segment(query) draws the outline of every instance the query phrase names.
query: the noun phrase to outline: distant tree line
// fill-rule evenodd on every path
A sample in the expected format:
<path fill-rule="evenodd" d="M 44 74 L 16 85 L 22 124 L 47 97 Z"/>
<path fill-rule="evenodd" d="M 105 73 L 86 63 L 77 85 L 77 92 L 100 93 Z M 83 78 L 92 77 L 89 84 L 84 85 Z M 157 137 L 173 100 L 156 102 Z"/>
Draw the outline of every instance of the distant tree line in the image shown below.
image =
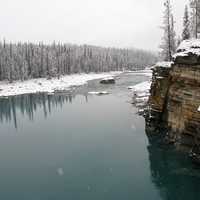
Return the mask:
<path fill-rule="evenodd" d="M 154 63 L 156 59 L 156 55 L 151 52 L 142 50 L 132 49 L 127 49 L 105 48 L 93 46 L 85 45 L 80 46 L 67 44 L 55 43 L 50 45 L 46 45 L 42 43 L 37 44 L 29 43 L 20 43 L 16 44 L 8 43 L 4 40 L 3 42 L 0 42 L 0 81 L 4 80 L 8 80 L 11 82 L 15 80 L 21 80 L 21 81 L 33 78 L 39 78 L 44 77 L 49 79 L 53 77 L 58 77 L 58 78 L 62 75 L 77 73 L 103 72 L 114 71 L 142 69 L 146 66 Z"/>
<path fill-rule="evenodd" d="M 182 35 L 176 38 L 176 34 L 174 28 L 174 24 L 175 24 L 170 0 L 164 0 L 164 8 L 165 6 L 164 15 L 163 26 L 161 27 L 164 31 L 164 36 L 163 34 L 162 42 L 160 46 L 161 50 L 161 54 L 160 55 L 162 59 L 166 61 L 170 61 L 172 60 L 172 56 L 175 52 L 177 47 L 180 43 L 183 39 L 184 40 L 192 38 L 199 38 L 200 36 L 200 0 L 189 0 L 189 7 L 187 4 L 185 7 L 183 21 L 183 28 Z"/>

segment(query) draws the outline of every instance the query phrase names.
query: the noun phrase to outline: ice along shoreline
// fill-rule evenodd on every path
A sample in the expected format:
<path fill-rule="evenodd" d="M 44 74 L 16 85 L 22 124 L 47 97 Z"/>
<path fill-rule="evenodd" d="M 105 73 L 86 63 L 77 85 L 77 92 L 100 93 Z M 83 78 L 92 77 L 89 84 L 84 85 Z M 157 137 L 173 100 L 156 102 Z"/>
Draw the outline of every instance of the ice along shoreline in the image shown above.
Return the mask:
<path fill-rule="evenodd" d="M 6 82 L 7 81 L 0 82 L 0 97 L 5 97 L 21 95 L 25 94 L 46 93 L 54 93 L 57 91 L 69 91 L 72 87 L 76 87 L 81 86 L 87 84 L 88 81 L 106 78 L 118 76 L 124 72 L 117 71 L 119 72 L 99 73 L 81 74 L 77 74 L 61 76 L 60 79 L 56 78 L 51 78 L 53 79 L 48 80 L 45 78 L 32 79 L 24 81 L 16 81 L 12 83 Z"/>

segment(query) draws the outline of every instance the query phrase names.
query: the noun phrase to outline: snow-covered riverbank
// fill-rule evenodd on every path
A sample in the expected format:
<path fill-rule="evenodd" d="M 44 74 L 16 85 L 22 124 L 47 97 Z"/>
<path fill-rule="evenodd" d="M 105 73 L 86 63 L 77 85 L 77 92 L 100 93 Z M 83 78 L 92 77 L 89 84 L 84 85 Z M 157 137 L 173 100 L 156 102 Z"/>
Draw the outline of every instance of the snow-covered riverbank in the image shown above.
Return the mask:
<path fill-rule="evenodd" d="M 128 72 L 128 73 L 136 75 L 146 76 L 151 78 L 152 76 L 152 70 L 150 69 L 143 69 L 145 70 L 132 71 Z"/>
<path fill-rule="evenodd" d="M 149 92 L 151 84 L 152 74 L 152 70 L 148 69 L 146 69 L 144 70 L 137 71 L 130 73 L 132 74 L 145 76 L 149 77 L 149 80 L 147 81 L 142 82 L 137 84 L 133 86 L 129 86 L 128 89 L 132 91 L 134 94 L 135 95 L 141 96 L 141 94 L 147 94 L 144 96 L 148 96 L 149 94 Z"/>
<path fill-rule="evenodd" d="M 54 78 L 50 80 L 44 79 L 46 78 L 34 79 L 28 80 L 23 82 L 19 81 L 14 82 L 12 83 L 4 82 L 0 82 L 0 97 L 5 97 L 19 95 L 23 94 L 40 93 L 44 92 L 47 93 L 53 93 L 57 91 L 61 91 L 70 90 L 71 87 L 76 86 L 74 87 L 80 86 L 85 84 L 89 81 L 91 80 L 107 78 L 112 76 L 116 76 L 122 73 L 123 72 L 112 72 L 108 73 L 101 73 L 97 74 L 93 73 L 89 74 L 78 74 L 62 76 L 60 79 L 56 78 Z"/>
<path fill-rule="evenodd" d="M 149 80 L 147 81 L 142 82 L 137 84 L 133 86 L 129 86 L 128 89 L 131 90 L 133 96 L 132 99 L 132 103 L 136 105 L 139 109 L 139 113 L 143 114 L 144 112 L 144 108 L 146 107 L 149 97 L 150 93 L 150 89 L 152 80 L 152 71 L 148 69 L 144 70 L 135 72 L 136 75 L 143 75 L 149 77 Z"/>
<path fill-rule="evenodd" d="M 152 76 L 152 71 L 149 69 L 143 69 L 145 70 L 131 71 L 125 73 L 132 75 L 133 75 L 133 74 L 137 76 L 146 76 L 151 78 Z"/>

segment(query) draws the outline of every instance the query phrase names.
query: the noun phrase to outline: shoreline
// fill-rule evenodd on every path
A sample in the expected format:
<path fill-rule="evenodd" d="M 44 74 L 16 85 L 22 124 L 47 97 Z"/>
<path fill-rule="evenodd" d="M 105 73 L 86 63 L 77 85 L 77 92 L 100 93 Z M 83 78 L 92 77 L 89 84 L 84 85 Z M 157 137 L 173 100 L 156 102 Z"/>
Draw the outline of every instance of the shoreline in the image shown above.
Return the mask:
<path fill-rule="evenodd" d="M 51 78 L 53 79 L 48 80 L 45 78 L 40 78 L 27 80 L 22 82 L 23 81 L 15 81 L 12 83 L 7 82 L 9 81 L 4 81 L 0 82 L 0 97 L 4 97 L 15 96 L 26 94 L 47 93 L 54 93 L 57 91 L 69 91 L 71 87 L 76 87 L 81 86 L 87 84 L 88 81 L 106 78 L 111 77 L 115 77 L 123 73 L 124 72 L 117 71 L 116 72 L 100 73 L 80 74 L 65 75 L 60 77 L 60 79 L 56 78 Z"/>
<path fill-rule="evenodd" d="M 53 94 L 58 91 L 70 91 L 72 87 L 78 87 L 84 85 L 88 83 L 88 81 L 102 79 L 111 77 L 115 77 L 122 74 L 127 72 L 119 71 L 114 72 L 100 73 L 79 74 L 65 75 L 60 77 L 60 79 L 56 78 L 51 78 L 53 79 L 48 80 L 45 78 L 40 78 L 27 80 L 22 82 L 23 81 L 15 81 L 12 83 L 7 82 L 9 81 L 1 81 L 0 84 L 0 98 L 3 98 L 11 96 L 16 96 L 26 94 L 46 93 Z M 150 76 L 150 74 L 145 70 L 137 70 L 139 71 L 128 72 L 132 74 L 139 75 Z"/>

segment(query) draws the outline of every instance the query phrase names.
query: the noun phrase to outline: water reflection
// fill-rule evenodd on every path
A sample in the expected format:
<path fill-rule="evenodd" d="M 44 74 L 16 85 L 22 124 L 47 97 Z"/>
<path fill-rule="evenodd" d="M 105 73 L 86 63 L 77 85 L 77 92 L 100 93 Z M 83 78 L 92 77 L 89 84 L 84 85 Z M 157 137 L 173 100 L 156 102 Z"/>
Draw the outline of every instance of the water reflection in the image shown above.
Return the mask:
<path fill-rule="evenodd" d="M 69 94 L 58 94 L 54 95 L 42 94 L 31 94 L 16 96 L 5 98 L 0 98 L 0 119 L 1 123 L 5 122 L 9 122 L 13 121 L 16 129 L 17 127 L 17 114 L 19 111 L 23 115 L 27 115 L 30 121 L 34 119 L 34 114 L 37 110 L 42 108 L 45 118 L 51 113 L 52 108 L 60 106 L 61 107 L 66 103 L 72 103 L 72 102 L 75 98 L 75 94 Z M 85 95 L 85 96 L 85 100 L 87 103 L 88 99 L 87 95 Z"/>
<path fill-rule="evenodd" d="M 149 138 L 149 145 L 147 148 L 149 153 L 149 157 L 151 174 L 152 181 L 158 189 L 161 197 L 164 200 L 175 200 L 173 199 L 180 200 L 178 199 L 185 200 L 189 200 L 187 199 L 193 200 L 200 199 L 200 171 L 197 167 L 192 164 L 187 155 L 180 153 L 176 151 L 171 147 L 167 146 L 163 146 L 160 142 L 160 137 L 154 137 Z"/>

